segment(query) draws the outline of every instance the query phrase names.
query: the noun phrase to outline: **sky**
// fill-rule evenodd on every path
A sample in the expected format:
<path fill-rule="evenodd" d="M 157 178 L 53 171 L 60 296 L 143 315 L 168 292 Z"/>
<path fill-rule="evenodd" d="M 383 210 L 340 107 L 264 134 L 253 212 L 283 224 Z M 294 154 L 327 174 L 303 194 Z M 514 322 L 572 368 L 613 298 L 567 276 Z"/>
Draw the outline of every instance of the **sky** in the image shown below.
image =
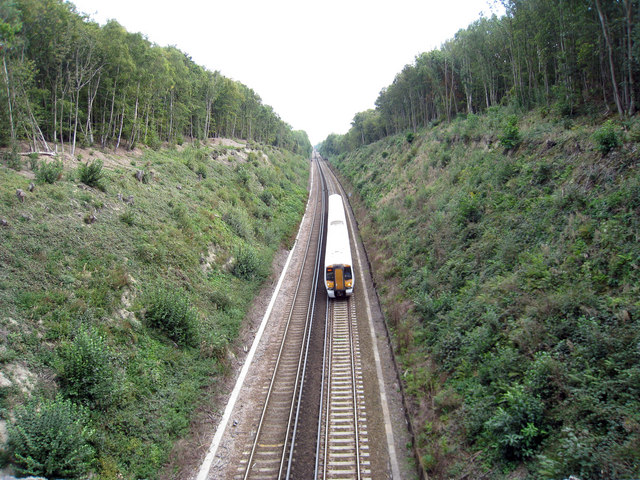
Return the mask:
<path fill-rule="evenodd" d="M 381 90 L 392 83 L 396 75 L 420 53 L 436 49 L 481 16 L 502 15 L 504 9 L 494 0 L 233 0 L 71 0 L 78 10 L 102 25 L 113 18 L 131 32 L 144 34 L 151 42 L 162 46 L 173 45 L 191 57 L 196 63 L 242 83 L 256 92 L 265 104 L 270 105 L 281 118 L 296 130 L 305 130 L 314 145 L 322 141 L 331 133 L 346 134 L 356 113 L 373 108 Z"/>

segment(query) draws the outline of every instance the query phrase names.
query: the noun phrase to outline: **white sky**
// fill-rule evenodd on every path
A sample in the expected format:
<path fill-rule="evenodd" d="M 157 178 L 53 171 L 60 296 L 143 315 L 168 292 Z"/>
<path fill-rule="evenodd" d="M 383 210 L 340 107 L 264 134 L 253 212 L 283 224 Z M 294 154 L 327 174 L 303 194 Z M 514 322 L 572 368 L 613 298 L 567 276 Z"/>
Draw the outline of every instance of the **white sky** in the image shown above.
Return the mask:
<path fill-rule="evenodd" d="M 332 133 L 346 133 L 355 114 L 373 107 L 381 89 L 391 84 L 395 76 L 420 53 L 435 49 L 461 29 L 480 17 L 481 13 L 502 15 L 503 9 L 492 0 L 328 0 L 314 2 L 307 0 L 72 0 L 78 10 L 101 24 L 114 18 L 130 32 L 141 32 L 152 42 L 162 46 L 173 45 L 190 56 L 196 63 L 240 82 L 251 88 L 287 122 L 296 130 L 305 130 L 314 146 Z"/>

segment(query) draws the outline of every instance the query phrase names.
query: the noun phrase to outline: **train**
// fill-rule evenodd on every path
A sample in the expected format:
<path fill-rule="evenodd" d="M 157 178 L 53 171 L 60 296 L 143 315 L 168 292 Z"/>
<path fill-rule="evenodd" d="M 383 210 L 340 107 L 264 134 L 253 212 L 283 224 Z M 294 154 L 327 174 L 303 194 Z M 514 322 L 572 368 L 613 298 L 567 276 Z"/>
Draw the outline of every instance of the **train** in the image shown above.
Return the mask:
<path fill-rule="evenodd" d="M 330 298 L 345 297 L 352 295 L 354 286 L 354 279 L 349 235 L 347 226 L 343 201 L 341 196 L 337 194 L 329 195 L 325 258 L 324 279 L 327 293 Z"/>

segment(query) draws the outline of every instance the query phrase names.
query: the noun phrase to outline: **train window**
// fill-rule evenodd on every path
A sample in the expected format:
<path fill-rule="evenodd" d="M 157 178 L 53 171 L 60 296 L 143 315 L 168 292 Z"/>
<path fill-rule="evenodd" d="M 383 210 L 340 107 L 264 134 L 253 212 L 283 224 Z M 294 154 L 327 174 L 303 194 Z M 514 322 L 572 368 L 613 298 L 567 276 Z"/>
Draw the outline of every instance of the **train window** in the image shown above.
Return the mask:
<path fill-rule="evenodd" d="M 346 266 L 345 268 L 344 266 L 344 278 L 345 280 L 349 280 L 352 279 L 352 270 L 350 266 Z"/>
<path fill-rule="evenodd" d="M 333 281 L 335 278 L 335 273 L 332 267 L 328 267 L 326 273 L 326 280 L 329 281 Z"/>

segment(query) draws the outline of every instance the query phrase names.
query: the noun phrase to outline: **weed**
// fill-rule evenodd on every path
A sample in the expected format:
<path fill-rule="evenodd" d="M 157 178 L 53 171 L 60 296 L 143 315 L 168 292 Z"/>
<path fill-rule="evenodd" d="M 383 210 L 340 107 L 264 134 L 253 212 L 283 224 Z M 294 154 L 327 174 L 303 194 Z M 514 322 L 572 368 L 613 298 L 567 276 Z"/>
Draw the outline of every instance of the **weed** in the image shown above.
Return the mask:
<path fill-rule="evenodd" d="M 135 223 L 135 214 L 133 210 L 132 209 L 128 209 L 123 213 L 119 216 L 120 221 L 125 224 L 129 226 L 133 226 Z"/>
<path fill-rule="evenodd" d="M 235 261 L 233 267 L 233 274 L 240 278 L 248 280 L 254 280 L 266 277 L 267 273 L 267 269 L 263 260 L 255 249 L 251 247 L 241 247 L 236 250 Z"/>
<path fill-rule="evenodd" d="M 621 144 L 620 136 L 614 124 L 611 120 L 607 120 L 602 127 L 601 127 L 594 133 L 593 138 L 596 143 L 597 148 L 604 156 L 612 150 L 619 147 Z"/>
<path fill-rule="evenodd" d="M 37 152 L 33 152 L 28 155 L 30 168 L 34 173 L 37 170 L 39 161 L 39 156 Z"/>
<path fill-rule="evenodd" d="M 114 362 L 114 356 L 103 337 L 93 328 L 81 327 L 72 342 L 62 345 L 59 350 L 59 363 L 58 372 L 65 396 L 90 406 L 104 408 L 109 406 L 117 394 L 116 372 L 113 366 Z"/>
<path fill-rule="evenodd" d="M 502 133 L 499 138 L 501 146 L 502 146 L 506 149 L 513 149 L 519 145 L 520 141 L 520 132 L 518 126 L 518 118 L 516 115 L 512 115 L 507 118 Z"/>

